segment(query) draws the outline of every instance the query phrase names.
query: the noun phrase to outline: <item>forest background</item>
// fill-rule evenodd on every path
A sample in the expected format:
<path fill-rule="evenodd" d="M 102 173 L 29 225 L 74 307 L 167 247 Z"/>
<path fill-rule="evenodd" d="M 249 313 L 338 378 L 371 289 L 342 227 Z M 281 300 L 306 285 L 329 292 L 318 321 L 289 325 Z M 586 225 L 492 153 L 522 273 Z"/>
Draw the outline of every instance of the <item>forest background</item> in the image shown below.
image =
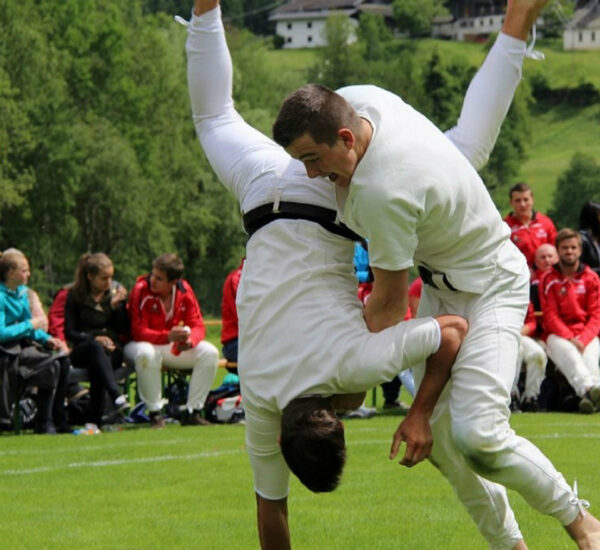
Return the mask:
<path fill-rule="evenodd" d="M 185 262 L 187 279 L 192 283 L 205 313 L 218 315 L 224 277 L 241 261 L 245 242 L 237 204 L 218 182 L 200 148 L 192 126 L 186 78 L 185 29 L 172 21 L 175 13 L 188 19 L 193 0 L 0 0 L 0 251 L 14 245 L 28 255 L 33 270 L 31 283 L 48 305 L 56 289 L 72 280 L 78 257 L 85 251 L 105 251 L 114 261 L 117 279 L 130 288 L 136 276 L 148 272 L 152 259 L 165 251 L 177 251 Z M 234 65 L 234 98 L 241 115 L 267 135 L 283 96 L 309 80 L 335 87 L 356 83 L 373 83 L 394 91 L 445 130 L 455 124 L 467 85 L 495 38 L 484 44 L 465 44 L 422 38 L 393 37 L 379 17 L 362 15 L 355 44 L 346 44 L 350 28 L 346 19 L 332 16 L 327 25 L 328 46 L 321 49 L 293 51 L 276 49 L 282 44 L 269 34 L 268 12 L 275 6 L 271 0 L 222 0 Z M 560 37 L 541 39 L 536 46 L 546 54 L 545 62 L 526 61 L 523 79 L 491 159 L 481 174 L 502 214 L 508 210 L 507 189 L 517 181 L 527 181 L 535 189 L 536 207 L 553 215 L 557 226 L 577 226 L 579 209 L 587 199 L 600 200 L 600 52 L 563 52 Z"/>

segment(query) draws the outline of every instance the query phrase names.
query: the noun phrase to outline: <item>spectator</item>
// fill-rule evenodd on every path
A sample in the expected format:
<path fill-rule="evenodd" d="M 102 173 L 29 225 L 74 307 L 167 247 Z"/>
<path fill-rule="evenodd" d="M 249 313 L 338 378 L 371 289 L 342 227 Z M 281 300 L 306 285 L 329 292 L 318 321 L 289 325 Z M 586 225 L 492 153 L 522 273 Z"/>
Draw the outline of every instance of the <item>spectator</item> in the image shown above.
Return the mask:
<path fill-rule="evenodd" d="M 73 366 L 87 369 L 89 373 L 92 421 L 100 427 L 105 407 L 105 395 L 108 394 L 118 412 L 131 407 L 126 396 L 122 395 L 114 374 L 114 369 L 119 368 L 123 363 L 122 337 L 128 333 L 128 324 L 125 304 L 127 292 L 120 284 L 112 280 L 114 269 L 112 262 L 108 256 L 102 253 L 87 253 L 81 256 L 76 271 L 74 284 L 67 292 L 65 304 L 64 325 L 64 335 L 72 348 L 71 359 Z"/>
<path fill-rule="evenodd" d="M 538 398 L 540 393 L 541 385 L 544 379 L 547 362 L 547 356 L 545 350 L 535 337 L 538 332 L 537 323 L 534 310 L 533 303 L 530 302 L 527 313 L 526 319 L 521 332 L 520 355 L 522 359 L 525 371 L 525 385 L 523 393 L 521 397 L 520 408 L 523 412 L 537 412 L 539 409 Z"/>
<path fill-rule="evenodd" d="M 222 325 L 221 334 L 222 352 L 227 361 L 233 363 L 237 364 L 238 354 L 238 319 L 236 301 L 237 291 L 242 271 L 245 257 L 243 258 L 239 266 L 229 273 L 223 285 L 222 300 Z M 228 367 L 227 370 L 237 375 L 237 368 Z"/>
<path fill-rule="evenodd" d="M 68 358 L 62 354 L 53 355 L 51 350 L 58 350 L 62 347 L 59 340 L 52 337 L 41 328 L 45 321 L 39 314 L 33 317 L 30 309 L 27 283 L 30 276 L 29 264 L 25 255 L 17 249 L 9 249 L 0 256 L 0 352 L 18 356 L 19 375 L 27 384 L 38 387 L 37 400 L 38 411 L 34 431 L 39 434 L 53 434 L 58 431 L 63 433 L 70 432 L 66 416 L 64 404 L 68 381 L 69 363 Z"/>
<path fill-rule="evenodd" d="M 556 229 L 551 219 L 542 213 L 533 210 L 534 200 L 533 193 L 529 185 L 525 183 L 517 183 L 509 190 L 510 204 L 513 209 L 504 219 L 511 229 L 511 240 L 525 256 L 529 267 L 533 271 L 535 252 L 541 244 L 548 243 L 553 244 L 556 236 Z"/>
<path fill-rule="evenodd" d="M 579 224 L 579 232 L 582 238 L 582 252 L 581 261 L 590 267 L 595 273 L 600 275 L 600 203 L 590 201 L 584 204 L 580 213 Z"/>
<path fill-rule="evenodd" d="M 64 324 L 65 324 L 65 306 L 68 292 L 72 285 L 72 283 L 61 287 L 55 294 L 48 313 L 48 332 L 53 336 L 64 342 L 67 347 Z"/>
<path fill-rule="evenodd" d="M 541 305 L 539 295 L 539 289 L 542 278 L 559 260 L 556 248 L 553 244 L 546 243 L 539 246 L 535 254 L 535 269 L 531 275 L 530 284 L 530 301 L 533 303 L 534 311 L 541 314 Z M 538 320 L 538 325 L 541 325 L 541 316 Z"/>
<path fill-rule="evenodd" d="M 579 411 L 588 415 L 597 410 L 600 403 L 600 374 L 599 370 L 600 350 L 598 335 L 600 328 L 600 309 L 598 300 L 600 295 L 600 278 L 587 266 L 580 261 L 582 249 L 580 233 L 567 228 L 559 232 L 556 239 L 559 261 L 543 279 L 542 286 L 543 327 L 545 332 L 548 355 L 573 388 L 580 399 L 579 404 Z"/>
<path fill-rule="evenodd" d="M 182 278 L 183 264 L 177 254 L 167 253 L 153 260 L 151 274 L 138 277 L 130 295 L 128 306 L 133 341 L 125 346 L 125 356 L 134 361 L 138 379 L 139 392 L 150 413 L 150 423 L 153 428 L 161 428 L 166 425 L 161 413 L 163 402 L 161 391 L 161 369 L 163 365 L 180 369 L 192 369 L 187 400 L 186 410 L 181 420 L 181 425 L 207 425 L 211 423 L 202 417 L 202 409 L 216 373 L 218 361 L 218 349 L 205 340 L 205 328 L 199 304 L 190 285 Z"/>

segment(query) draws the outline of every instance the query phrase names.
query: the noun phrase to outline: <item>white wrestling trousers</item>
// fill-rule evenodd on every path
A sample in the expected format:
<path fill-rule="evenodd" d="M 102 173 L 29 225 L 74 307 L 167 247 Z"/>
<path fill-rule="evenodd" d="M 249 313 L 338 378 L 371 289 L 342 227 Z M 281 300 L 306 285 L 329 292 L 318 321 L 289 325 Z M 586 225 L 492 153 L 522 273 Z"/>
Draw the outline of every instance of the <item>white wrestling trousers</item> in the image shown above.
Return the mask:
<path fill-rule="evenodd" d="M 148 342 L 129 342 L 124 349 L 125 358 L 133 361 L 135 365 L 139 393 L 141 398 L 151 412 L 160 411 L 163 405 L 161 378 L 161 369 L 163 365 L 183 370 L 188 369 L 192 370 L 190 381 L 186 406 L 189 411 L 202 409 L 207 395 L 210 390 L 217 371 L 219 352 L 214 345 L 206 341 L 201 341 L 196 347 L 182 352 L 178 355 L 174 355 L 171 351 L 172 344 L 162 345 L 155 345 Z"/>
<path fill-rule="evenodd" d="M 558 369 L 565 377 L 576 393 L 579 397 L 583 397 L 590 387 L 600 385 L 600 371 L 599 367 L 600 355 L 600 344 L 597 336 L 585 347 L 583 354 L 578 351 L 574 344 L 564 338 L 551 334 L 548 338 L 546 344 L 548 355 Z"/>
<path fill-rule="evenodd" d="M 547 356 L 545 350 L 539 342 L 529 336 L 521 335 L 520 356 L 524 362 L 526 374 L 525 377 L 525 386 L 522 398 L 536 398 L 539 396 L 541 385 L 544 379 L 547 362 Z M 515 381 L 518 381 L 518 374 Z"/>
<path fill-rule="evenodd" d="M 431 461 L 449 481 L 491 548 L 495 550 L 512 549 L 522 536 L 508 501 L 505 487 L 515 490 L 536 510 L 554 517 L 564 525 L 571 523 L 579 513 L 578 504 L 570 502 L 574 495 L 564 478 L 544 455 L 529 441 L 516 435 L 509 425 L 510 393 L 517 367 L 520 334 L 529 298 L 528 275 L 517 275 L 498 269 L 498 273 L 483 295 L 437 289 L 424 285 L 418 316 L 452 313 L 464 316 L 469 322 L 469 330 L 453 368 L 451 378 L 442 395 L 431 419 L 434 441 Z M 424 368 L 413 369 L 416 384 L 420 384 Z"/>

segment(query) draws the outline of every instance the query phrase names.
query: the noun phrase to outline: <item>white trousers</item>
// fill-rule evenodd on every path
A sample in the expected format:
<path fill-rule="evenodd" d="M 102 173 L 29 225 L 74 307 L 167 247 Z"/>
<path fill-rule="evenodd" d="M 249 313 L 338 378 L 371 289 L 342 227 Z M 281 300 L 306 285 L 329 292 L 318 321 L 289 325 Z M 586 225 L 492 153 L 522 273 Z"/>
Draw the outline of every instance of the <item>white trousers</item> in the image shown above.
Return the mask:
<path fill-rule="evenodd" d="M 575 346 L 569 341 L 561 337 L 551 334 L 548 338 L 546 344 L 548 355 L 558 369 L 565 377 L 579 397 L 583 397 L 590 387 L 600 385 L 600 371 L 599 367 L 600 355 L 600 345 L 598 337 L 594 338 L 585 348 L 583 354 L 579 352 Z"/>
<path fill-rule="evenodd" d="M 188 369 L 192 370 L 186 406 L 189 411 L 202 409 L 207 395 L 210 390 L 217 370 L 219 353 L 214 345 L 206 341 L 201 341 L 196 347 L 182 352 L 178 355 L 174 355 L 171 351 L 171 343 L 164 345 L 155 345 L 148 342 L 129 342 L 124 349 L 125 358 L 133 361 L 135 365 L 139 393 L 141 398 L 151 412 L 160 411 L 163 405 L 161 377 L 161 369 L 163 365 L 183 370 Z"/>
<path fill-rule="evenodd" d="M 522 398 L 536 398 L 539 396 L 541 385 L 545 376 L 545 371 L 547 363 L 547 357 L 546 352 L 541 344 L 532 337 L 521 335 L 520 356 L 524 364 L 525 372 L 525 386 Z M 518 372 L 515 381 L 515 384 L 518 380 Z"/>
<path fill-rule="evenodd" d="M 532 443 L 516 435 L 509 425 L 510 393 L 518 363 L 520 334 L 529 298 L 528 277 L 500 271 L 483 295 L 432 289 L 425 285 L 419 308 L 419 316 L 453 313 L 464 316 L 469 322 L 469 330 L 453 368 L 451 378 L 440 399 L 431 420 L 434 439 L 432 462 L 451 483 L 456 493 L 492 549 L 511 549 L 522 537 L 508 501 L 505 487 L 515 490 L 535 509 L 556 518 L 564 525 L 571 523 L 579 513 L 577 505 L 570 502 L 573 492 L 563 477 L 543 454 Z M 423 368 L 413 369 L 417 384 L 422 380 Z"/>

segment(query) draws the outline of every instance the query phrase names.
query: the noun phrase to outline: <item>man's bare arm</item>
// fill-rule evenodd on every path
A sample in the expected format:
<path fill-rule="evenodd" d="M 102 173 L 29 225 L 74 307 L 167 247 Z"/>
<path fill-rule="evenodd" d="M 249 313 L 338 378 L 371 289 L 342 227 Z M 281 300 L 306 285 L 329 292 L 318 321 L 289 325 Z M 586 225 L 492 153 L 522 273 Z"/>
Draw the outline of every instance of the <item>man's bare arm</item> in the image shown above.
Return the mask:
<path fill-rule="evenodd" d="M 260 544 L 262 550 L 291 550 L 290 538 L 288 522 L 287 497 L 279 500 L 267 500 L 256 493 L 257 509 L 257 520 Z"/>
<path fill-rule="evenodd" d="M 367 326 L 371 332 L 378 332 L 396 324 L 404 319 L 408 305 L 408 270 L 390 271 L 372 267 L 374 278 L 373 290 L 365 307 L 365 318 Z"/>
<path fill-rule="evenodd" d="M 433 443 L 433 439 L 429 422 L 433 410 L 451 374 L 451 369 L 468 329 L 468 324 L 466 320 L 454 315 L 444 315 L 436 318 L 440 326 L 441 332 L 441 341 L 439 350 L 429 357 L 426 364 L 424 377 L 409 412 L 394 434 L 390 454 L 390 459 L 395 458 L 403 441 L 406 443 L 406 450 L 400 464 L 410 467 L 430 456 Z"/>

